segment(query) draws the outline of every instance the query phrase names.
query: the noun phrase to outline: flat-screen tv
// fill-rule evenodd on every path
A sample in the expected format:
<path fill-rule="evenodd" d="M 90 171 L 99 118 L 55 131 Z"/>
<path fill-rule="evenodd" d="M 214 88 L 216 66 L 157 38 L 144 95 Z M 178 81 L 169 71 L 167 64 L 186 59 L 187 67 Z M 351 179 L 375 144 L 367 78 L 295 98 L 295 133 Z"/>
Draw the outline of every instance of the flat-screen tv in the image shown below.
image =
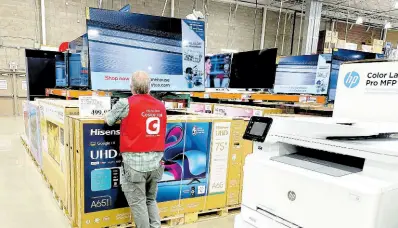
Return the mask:
<path fill-rule="evenodd" d="M 206 74 L 205 83 L 205 87 L 208 88 L 228 88 L 229 86 L 230 73 L 231 69 L 232 56 L 231 52 L 226 54 L 217 54 L 205 57 L 205 76 Z"/>
<path fill-rule="evenodd" d="M 272 89 L 274 84 L 275 78 L 276 69 L 277 47 L 272 49 L 259 50 L 244 52 L 234 53 L 232 57 L 231 71 L 230 76 L 229 88 L 258 89 Z"/>
<path fill-rule="evenodd" d="M 137 71 L 146 71 L 151 76 L 151 91 L 204 91 L 204 57 L 205 49 L 204 22 L 181 19 L 122 12 L 90 8 L 90 18 L 87 22 L 89 51 L 91 87 L 95 90 L 130 90 L 130 76 Z"/>
<path fill-rule="evenodd" d="M 89 79 L 88 75 L 89 71 L 88 72 L 89 67 L 88 56 L 88 45 L 87 34 L 85 34 L 70 42 L 69 45 L 68 68 L 68 72 L 70 87 L 89 87 Z"/>
<path fill-rule="evenodd" d="M 36 98 L 40 98 L 45 97 L 46 93 L 46 88 L 54 88 L 56 81 L 55 73 L 56 69 L 56 56 L 61 55 L 61 52 L 46 51 L 38 50 L 33 50 L 25 49 L 26 61 L 26 68 L 28 84 L 28 100 L 32 101 Z"/>
<path fill-rule="evenodd" d="M 365 52 L 351 50 L 341 49 L 335 49 L 332 53 L 332 62 L 331 73 L 330 77 L 328 97 L 329 101 L 333 101 L 335 100 L 337 85 L 338 78 L 340 66 L 342 63 L 350 61 L 355 61 L 367 59 L 376 59 L 377 55 L 378 54 Z"/>
<path fill-rule="evenodd" d="M 328 91 L 331 63 L 331 54 L 323 54 L 321 55 L 312 55 L 292 56 L 284 57 L 280 59 L 277 67 L 275 80 L 274 91 L 276 93 L 299 94 L 309 94 L 326 95 Z"/>

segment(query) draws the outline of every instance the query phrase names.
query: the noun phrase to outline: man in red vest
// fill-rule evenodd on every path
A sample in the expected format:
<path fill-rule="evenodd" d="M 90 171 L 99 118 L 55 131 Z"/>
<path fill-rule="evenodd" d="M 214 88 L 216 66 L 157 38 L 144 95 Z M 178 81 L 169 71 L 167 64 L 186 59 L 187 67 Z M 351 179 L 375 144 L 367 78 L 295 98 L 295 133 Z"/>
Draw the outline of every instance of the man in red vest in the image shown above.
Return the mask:
<path fill-rule="evenodd" d="M 156 200 L 157 190 L 157 182 L 161 180 L 163 173 L 163 167 L 160 163 L 162 158 L 165 147 L 165 140 L 167 117 L 165 106 L 162 102 L 149 95 L 150 87 L 150 79 L 147 73 L 139 71 L 132 75 L 131 84 L 132 96 L 127 99 L 121 99 L 106 116 L 105 119 L 108 125 L 112 125 L 121 119 L 120 144 L 120 149 L 123 159 L 123 166 L 125 177 L 122 181 L 122 188 L 132 212 L 135 224 L 137 228 L 161 228 L 161 223 Z"/>

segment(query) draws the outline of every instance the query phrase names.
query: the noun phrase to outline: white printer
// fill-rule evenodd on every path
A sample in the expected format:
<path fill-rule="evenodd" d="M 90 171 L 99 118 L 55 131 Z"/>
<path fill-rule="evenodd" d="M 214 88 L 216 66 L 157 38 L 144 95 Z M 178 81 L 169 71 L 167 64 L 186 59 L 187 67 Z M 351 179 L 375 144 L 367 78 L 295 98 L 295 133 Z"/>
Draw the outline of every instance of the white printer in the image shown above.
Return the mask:
<path fill-rule="evenodd" d="M 235 228 L 379 228 L 398 228 L 398 138 L 393 134 L 398 132 L 398 124 L 352 123 L 340 123 L 331 118 L 267 117 L 252 117 L 246 131 L 244 138 L 254 141 L 254 153 L 248 156 L 244 168 L 244 178 L 241 214 L 235 217 Z"/>

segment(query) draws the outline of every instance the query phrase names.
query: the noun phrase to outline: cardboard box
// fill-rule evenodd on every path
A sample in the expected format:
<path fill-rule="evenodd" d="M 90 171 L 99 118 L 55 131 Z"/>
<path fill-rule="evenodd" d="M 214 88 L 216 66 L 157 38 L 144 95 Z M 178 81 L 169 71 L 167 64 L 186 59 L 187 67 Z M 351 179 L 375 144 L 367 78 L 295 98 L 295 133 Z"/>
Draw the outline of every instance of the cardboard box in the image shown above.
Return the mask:
<path fill-rule="evenodd" d="M 243 165 L 242 167 L 243 162 L 244 146 L 243 148 L 244 142 L 243 135 L 247 126 L 247 122 L 242 119 L 234 119 L 232 122 L 232 128 L 231 126 L 232 131 L 230 139 L 230 151 L 228 159 L 228 164 L 227 187 L 227 206 L 234 206 L 239 204 L 239 198 L 240 194 L 239 192 L 241 188 L 241 178 L 243 174 Z"/>
<path fill-rule="evenodd" d="M 345 49 L 346 47 L 346 42 L 347 41 L 343 40 L 338 39 L 337 41 L 336 48 L 338 48 Z"/>
<path fill-rule="evenodd" d="M 71 176 L 71 215 L 73 222 L 76 226 L 84 228 L 105 227 L 130 222 L 130 210 L 121 188 L 121 178 L 120 174 L 121 158 L 119 151 L 119 124 L 110 127 L 105 125 L 104 120 L 71 116 L 68 122 L 74 122 L 69 125 L 69 140 L 72 145 L 69 149 Z M 210 156 L 213 125 L 219 122 L 213 123 L 213 118 L 197 116 L 179 116 L 168 116 L 166 140 L 166 148 L 163 159 L 165 163 L 165 172 L 159 184 L 157 199 L 161 218 L 170 217 L 191 212 L 199 212 L 206 208 L 208 193 L 214 190 L 209 188 L 209 184 L 219 179 L 210 176 Z M 223 197 L 216 197 L 211 199 L 218 205 L 225 205 L 225 193 Z"/>
<path fill-rule="evenodd" d="M 197 113 L 206 113 L 210 114 L 213 113 L 213 105 L 215 104 L 209 103 L 201 103 L 191 102 L 189 107 L 188 110 L 189 111 Z"/>
<path fill-rule="evenodd" d="M 38 102 L 36 101 L 32 101 L 34 102 L 27 102 L 25 103 L 27 107 L 28 116 L 28 120 L 29 128 L 28 126 L 29 134 L 29 145 L 31 153 L 34 158 L 41 168 L 42 164 L 42 159 L 41 138 L 40 117 L 40 107 Z"/>
<path fill-rule="evenodd" d="M 26 142 L 28 146 L 29 144 L 29 116 L 28 112 L 29 108 L 29 104 L 28 101 L 24 101 L 22 105 L 23 109 L 23 113 L 22 117 L 23 115 L 24 127 L 24 131 L 26 138 L 27 142 Z"/>
<path fill-rule="evenodd" d="M 218 104 L 214 104 L 214 109 L 213 107 L 214 114 L 223 116 L 236 117 L 244 117 L 249 118 L 252 116 L 263 116 L 267 114 L 279 114 L 283 112 L 282 109 L 253 106 L 240 105 Z"/>
<path fill-rule="evenodd" d="M 332 34 L 331 43 L 336 44 L 338 41 L 338 32 L 333 32 Z"/>
<path fill-rule="evenodd" d="M 253 153 L 253 142 L 248 140 L 244 140 L 243 147 L 242 167 L 242 173 L 240 182 L 239 203 L 240 204 L 242 200 L 242 193 L 243 189 L 244 171 L 243 173 L 246 158 L 248 155 Z M 249 122 L 246 122 L 246 127 L 248 123 Z"/>
<path fill-rule="evenodd" d="M 79 113 L 78 106 L 78 101 L 40 99 L 38 102 L 41 111 L 40 118 L 40 124 L 42 140 L 42 169 L 52 187 L 65 206 L 69 205 L 70 188 L 66 187 L 69 185 L 68 181 L 70 178 L 70 170 L 68 164 L 69 160 L 68 147 L 69 136 L 65 133 L 65 129 L 69 129 L 68 125 L 67 116 L 72 115 L 76 115 Z"/>
<path fill-rule="evenodd" d="M 374 39 L 372 44 L 374 45 L 372 46 L 383 46 L 384 45 L 384 41 L 383 40 L 375 39 Z"/>

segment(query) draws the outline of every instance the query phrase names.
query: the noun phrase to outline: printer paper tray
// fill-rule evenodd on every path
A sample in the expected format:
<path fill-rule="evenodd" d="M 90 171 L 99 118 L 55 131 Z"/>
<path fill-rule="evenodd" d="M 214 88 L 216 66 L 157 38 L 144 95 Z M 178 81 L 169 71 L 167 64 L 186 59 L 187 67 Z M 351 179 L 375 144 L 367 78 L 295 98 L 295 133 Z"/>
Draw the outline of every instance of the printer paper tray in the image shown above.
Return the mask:
<path fill-rule="evenodd" d="M 347 175 L 354 173 L 361 172 L 362 170 L 357 168 L 339 164 L 322 160 L 301 155 L 297 154 L 288 154 L 290 155 L 279 156 L 271 158 L 271 160 L 279 162 L 298 167 L 329 175 L 332 176 L 339 177 Z"/>
<path fill-rule="evenodd" d="M 260 208 L 256 209 L 258 210 L 253 210 L 247 207 L 243 206 L 242 207 L 242 212 L 241 214 L 244 220 L 248 223 L 258 228 L 302 228 L 300 227 L 287 221 Z"/>

